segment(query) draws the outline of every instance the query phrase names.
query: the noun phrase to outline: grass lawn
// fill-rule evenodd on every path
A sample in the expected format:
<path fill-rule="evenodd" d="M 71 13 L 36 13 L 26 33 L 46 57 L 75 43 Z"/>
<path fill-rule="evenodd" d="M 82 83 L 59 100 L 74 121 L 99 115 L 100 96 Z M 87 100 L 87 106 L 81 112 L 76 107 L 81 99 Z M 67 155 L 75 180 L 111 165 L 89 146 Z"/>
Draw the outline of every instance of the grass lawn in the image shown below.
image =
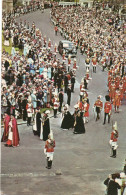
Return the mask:
<path fill-rule="evenodd" d="M 11 55 L 12 43 L 10 38 L 9 40 L 9 44 L 10 42 L 9 46 L 5 46 L 4 43 L 4 37 L 2 32 L 2 52 L 4 49 L 7 53 L 8 52 L 9 55 Z M 18 48 L 15 48 L 16 51 L 19 51 L 19 53 L 21 56 L 23 52 Z"/>

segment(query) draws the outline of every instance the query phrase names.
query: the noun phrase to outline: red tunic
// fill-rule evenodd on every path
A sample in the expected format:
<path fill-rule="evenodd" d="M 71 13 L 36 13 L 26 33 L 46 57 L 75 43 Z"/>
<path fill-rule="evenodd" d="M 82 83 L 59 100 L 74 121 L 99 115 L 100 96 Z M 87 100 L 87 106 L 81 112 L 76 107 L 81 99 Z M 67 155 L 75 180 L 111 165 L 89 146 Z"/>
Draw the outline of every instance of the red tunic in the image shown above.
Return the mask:
<path fill-rule="evenodd" d="M 52 140 L 47 140 L 45 144 L 46 152 L 54 152 L 55 142 L 55 140 L 53 140 L 53 145 L 50 144 L 50 141 Z"/>
<path fill-rule="evenodd" d="M 112 111 L 112 106 L 110 102 L 106 101 L 104 107 L 104 112 L 106 113 L 110 113 L 111 109 Z"/>
<path fill-rule="evenodd" d="M 111 99 L 111 100 L 115 97 L 115 93 L 116 85 L 115 84 L 111 84 L 109 90 L 109 95 Z"/>
<path fill-rule="evenodd" d="M 89 105 L 90 104 L 86 103 L 84 105 L 84 117 L 89 117 Z"/>
<path fill-rule="evenodd" d="M 121 102 L 121 96 L 120 92 L 116 92 L 115 95 L 113 103 L 114 106 L 120 106 Z"/>
<path fill-rule="evenodd" d="M 115 136 L 115 132 L 112 132 L 111 135 L 111 139 L 113 142 L 117 142 L 117 138 Z"/>
<path fill-rule="evenodd" d="M 102 109 L 103 105 L 102 101 L 98 99 L 98 101 L 97 99 L 94 105 L 94 106 L 99 107 Z"/>
<path fill-rule="evenodd" d="M 77 69 L 76 65 L 76 61 L 74 61 L 73 68 L 73 69 Z"/>

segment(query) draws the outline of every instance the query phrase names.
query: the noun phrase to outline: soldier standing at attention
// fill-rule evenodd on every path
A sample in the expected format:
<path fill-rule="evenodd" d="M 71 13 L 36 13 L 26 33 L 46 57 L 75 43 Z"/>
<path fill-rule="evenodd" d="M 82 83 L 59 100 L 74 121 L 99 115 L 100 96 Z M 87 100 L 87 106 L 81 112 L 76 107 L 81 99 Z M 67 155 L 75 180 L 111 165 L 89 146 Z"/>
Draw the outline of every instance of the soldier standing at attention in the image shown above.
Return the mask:
<path fill-rule="evenodd" d="M 51 135 L 49 133 L 48 138 L 45 143 L 45 147 L 44 152 L 47 156 L 47 168 L 46 166 L 47 169 L 51 169 L 52 165 L 53 157 L 54 153 L 55 141 L 52 137 L 51 139 Z"/>
<path fill-rule="evenodd" d="M 106 100 L 104 107 L 104 121 L 103 126 L 106 122 L 106 117 L 108 114 L 108 123 L 110 123 L 110 118 L 112 110 L 112 106 L 110 102 L 110 97 L 111 96 L 107 95 L 105 96 Z"/>
<path fill-rule="evenodd" d="M 96 116 L 96 121 L 100 119 L 100 113 L 103 107 L 103 102 L 100 100 L 101 96 L 98 96 L 96 101 L 94 105 L 95 109 L 96 107 L 97 118 Z"/>

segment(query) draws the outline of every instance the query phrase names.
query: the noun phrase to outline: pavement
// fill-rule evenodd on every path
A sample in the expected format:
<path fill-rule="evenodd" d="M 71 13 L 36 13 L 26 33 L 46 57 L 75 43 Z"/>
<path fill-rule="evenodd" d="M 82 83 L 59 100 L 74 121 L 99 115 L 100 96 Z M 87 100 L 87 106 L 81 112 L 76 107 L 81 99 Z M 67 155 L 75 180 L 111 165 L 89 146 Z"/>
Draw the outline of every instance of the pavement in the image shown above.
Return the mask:
<path fill-rule="evenodd" d="M 56 142 L 56 146 L 54 156 L 53 166 L 51 170 L 46 169 L 46 159 L 44 153 L 44 142 L 40 140 L 38 136 L 33 136 L 32 127 L 28 127 L 24 124 L 18 126 L 20 137 L 20 146 L 16 148 L 6 148 L 2 142 L 1 147 L 1 192 L 5 195 L 79 195 L 104 195 L 105 190 L 104 181 L 110 173 L 121 172 L 123 167 L 124 160 L 126 156 L 126 102 L 124 99 L 120 108 L 120 113 L 114 113 L 114 108 L 112 115 L 110 124 L 103 125 L 103 119 L 104 115 L 102 111 L 101 115 L 101 119 L 96 122 L 92 107 L 98 95 L 102 95 L 102 101 L 105 101 L 104 97 L 107 93 L 107 72 L 102 72 L 100 66 L 98 66 L 97 73 L 89 74 L 93 78 L 89 81 L 88 90 L 90 105 L 90 110 L 89 123 L 85 124 L 86 133 L 81 135 L 74 135 L 72 129 L 64 131 L 60 128 L 62 119 L 61 113 L 57 118 L 50 118 L 50 124 L 53 131 Z M 59 34 L 55 37 L 54 31 L 54 27 L 49 19 L 50 11 L 48 8 L 43 14 L 39 11 L 22 16 L 22 20 L 28 20 L 30 25 L 34 21 L 36 26 L 41 30 L 43 35 L 47 34 L 47 41 L 49 37 L 52 41 L 53 45 L 63 39 Z M 75 92 L 72 94 L 71 105 L 69 109 L 71 113 L 73 113 L 75 105 L 79 98 L 79 88 L 80 82 L 85 73 L 84 57 L 78 51 L 77 60 L 79 67 L 77 71 L 77 76 L 75 88 Z M 110 136 L 112 129 L 112 122 L 117 121 L 119 134 L 117 158 L 114 159 L 110 157 L 111 150 L 109 144 Z M 66 103 L 67 98 L 66 93 L 64 98 Z M 57 57 L 61 57 L 57 53 Z"/>

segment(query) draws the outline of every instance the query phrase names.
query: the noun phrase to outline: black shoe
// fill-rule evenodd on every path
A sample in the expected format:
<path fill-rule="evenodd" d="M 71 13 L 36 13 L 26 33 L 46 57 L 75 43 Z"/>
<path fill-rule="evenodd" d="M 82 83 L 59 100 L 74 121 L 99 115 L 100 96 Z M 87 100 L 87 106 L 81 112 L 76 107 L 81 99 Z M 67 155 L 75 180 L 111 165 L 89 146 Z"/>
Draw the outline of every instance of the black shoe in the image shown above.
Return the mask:
<path fill-rule="evenodd" d="M 8 147 L 14 147 L 12 145 L 8 145 Z"/>
<path fill-rule="evenodd" d="M 102 124 L 105 125 L 105 123 Z"/>

